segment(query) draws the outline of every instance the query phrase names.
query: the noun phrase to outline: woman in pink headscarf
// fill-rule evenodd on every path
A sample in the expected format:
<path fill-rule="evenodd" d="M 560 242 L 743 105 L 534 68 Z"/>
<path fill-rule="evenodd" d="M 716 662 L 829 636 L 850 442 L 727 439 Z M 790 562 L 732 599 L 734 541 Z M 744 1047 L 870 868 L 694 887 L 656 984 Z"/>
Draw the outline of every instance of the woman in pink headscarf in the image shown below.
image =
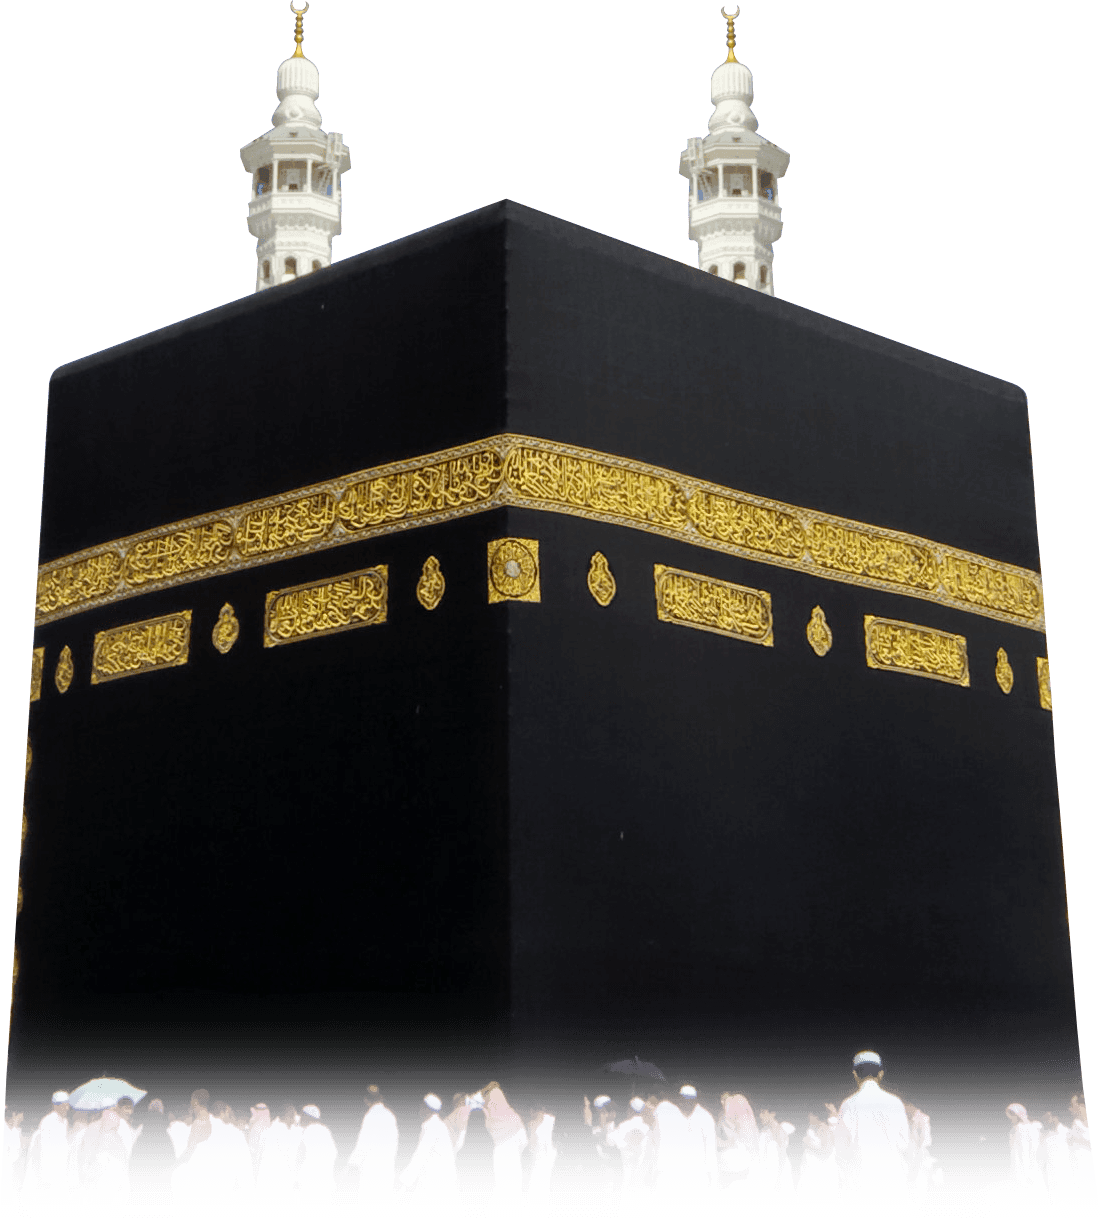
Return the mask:
<path fill-rule="evenodd" d="M 521 1117 L 508 1103 L 499 1083 L 491 1082 L 483 1088 L 485 1126 L 493 1142 L 494 1195 L 498 1202 L 518 1202 L 522 1195 L 522 1173 L 521 1156 L 528 1143 L 527 1133 Z"/>
<path fill-rule="evenodd" d="M 1010 1104 L 1005 1110 L 1005 1116 L 1013 1123 L 1009 1133 L 1009 1159 L 1012 1175 L 1006 1180 L 995 1180 L 993 1184 L 987 1184 L 978 1195 L 978 1200 L 991 1204 L 1007 1201 L 1046 1201 L 1046 1186 L 1043 1182 L 1043 1174 L 1039 1169 L 1039 1130 L 1043 1128 L 1039 1123 L 1028 1118 L 1027 1109 L 1021 1104 Z"/>
<path fill-rule="evenodd" d="M 719 1186 L 722 1190 L 732 1189 L 743 1191 L 752 1185 L 759 1158 L 760 1135 L 752 1108 L 743 1094 L 726 1092 L 721 1096 L 722 1114 L 716 1126 L 717 1155 Z"/>

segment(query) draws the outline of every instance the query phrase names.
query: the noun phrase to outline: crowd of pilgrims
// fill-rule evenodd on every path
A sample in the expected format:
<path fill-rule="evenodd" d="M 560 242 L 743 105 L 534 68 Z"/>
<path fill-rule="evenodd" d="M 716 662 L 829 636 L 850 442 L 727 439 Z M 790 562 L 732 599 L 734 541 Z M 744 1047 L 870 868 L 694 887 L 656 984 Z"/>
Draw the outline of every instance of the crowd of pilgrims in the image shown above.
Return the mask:
<path fill-rule="evenodd" d="M 54 1092 L 51 1109 L 30 1133 L 19 1113 L 6 1110 L 3 1196 L 20 1198 L 29 1212 L 126 1206 L 194 1210 L 197 1205 L 321 1214 L 338 1202 L 338 1177 L 351 1178 L 361 1206 L 382 1213 L 460 1203 L 459 1163 L 474 1112 L 492 1141 L 491 1203 L 513 1211 L 549 1213 L 555 1172 L 555 1115 L 543 1107 L 530 1109 L 526 1120 L 512 1107 L 499 1084 L 491 1081 L 474 1094 L 456 1094 L 448 1106 L 432 1092 L 423 1097 L 416 1149 L 398 1171 L 398 1121 L 378 1086 L 370 1085 L 356 1144 L 345 1162 L 317 1104 L 270 1109 L 263 1101 L 253 1104 L 246 1118 L 202 1089 L 193 1092 L 187 1112 L 172 1114 L 157 1097 L 136 1107 L 129 1097 L 97 1112 L 71 1109 L 67 1092 Z M 633 1079 L 635 1093 L 621 1113 L 608 1095 L 583 1098 L 584 1192 L 600 1203 L 635 1214 L 686 1200 L 729 1213 L 756 1206 L 818 1214 L 862 1197 L 895 1209 L 936 1195 L 944 1180 L 933 1155 L 930 1117 L 884 1088 L 881 1058 L 869 1051 L 857 1055 L 852 1066 L 857 1088 L 842 1104 L 808 1116 L 796 1171 L 792 1158 L 797 1127 L 767 1110 L 755 1111 L 744 1094 L 722 1093 L 717 1120 L 690 1083 L 664 1091 L 653 1078 Z M 1050 1112 L 1034 1121 L 1019 1102 L 1007 1106 L 1007 1188 L 1021 1210 L 1047 1201 L 1060 1213 L 1093 1212 L 1091 1145 L 1083 1096 L 1074 1095 L 1064 1119 Z"/>

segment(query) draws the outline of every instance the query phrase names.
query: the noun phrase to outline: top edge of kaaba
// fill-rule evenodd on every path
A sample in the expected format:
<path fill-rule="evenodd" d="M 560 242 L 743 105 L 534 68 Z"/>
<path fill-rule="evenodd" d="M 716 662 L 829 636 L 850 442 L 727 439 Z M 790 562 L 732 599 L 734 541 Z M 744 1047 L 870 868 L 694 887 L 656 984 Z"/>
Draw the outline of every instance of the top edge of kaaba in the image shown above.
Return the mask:
<path fill-rule="evenodd" d="M 371 268 L 396 262 L 432 247 L 458 240 L 473 232 L 522 226 L 575 248 L 589 248 L 639 270 L 666 277 L 686 286 L 714 293 L 715 298 L 739 308 L 754 310 L 792 325 L 805 327 L 832 339 L 907 362 L 925 372 L 962 382 L 976 389 L 1023 403 L 1027 399 L 1023 389 L 1011 382 L 821 314 L 792 302 L 740 287 L 675 260 L 540 211 L 508 199 L 504 199 L 334 263 L 329 267 L 283 287 L 284 293 L 254 293 L 59 366 L 51 374 L 51 381 L 84 372 L 101 362 L 128 357 L 146 347 L 225 323 L 232 318 L 278 306 L 291 291 L 296 295 L 320 292 L 337 280 L 353 279 Z"/>

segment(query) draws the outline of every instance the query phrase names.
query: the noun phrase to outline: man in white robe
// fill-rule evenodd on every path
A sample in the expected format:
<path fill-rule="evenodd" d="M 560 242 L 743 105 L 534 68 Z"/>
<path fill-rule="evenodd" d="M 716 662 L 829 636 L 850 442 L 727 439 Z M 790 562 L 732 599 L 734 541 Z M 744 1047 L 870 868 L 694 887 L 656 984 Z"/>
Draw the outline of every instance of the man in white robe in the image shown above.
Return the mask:
<path fill-rule="evenodd" d="M 537 1216 L 549 1213 L 551 1180 L 558 1152 L 553 1143 L 553 1133 L 556 1120 L 554 1115 L 539 1107 L 532 1114 L 532 1118 L 528 1125 L 528 1140 L 531 1153 L 531 1169 L 528 1184 L 528 1211 Z"/>
<path fill-rule="evenodd" d="M 527 1146 L 528 1140 L 526 1128 L 518 1113 L 511 1107 L 499 1083 L 490 1082 L 479 1093 L 483 1099 L 486 1129 L 493 1142 L 494 1205 L 502 1212 L 509 1207 L 520 1203 L 522 1196 L 522 1155 Z"/>
<path fill-rule="evenodd" d="M 1083 1095 L 1074 1095 L 1070 1102 L 1070 1114 L 1073 1119 L 1069 1140 L 1074 1179 L 1078 1194 L 1084 1199 L 1094 1199 L 1095 1182 L 1090 1135 L 1088 1126 L 1086 1106 Z"/>
<path fill-rule="evenodd" d="M 264 1136 L 256 1172 L 256 1193 L 266 1205 L 276 1203 L 285 1205 L 296 1182 L 297 1158 L 301 1134 L 297 1112 L 292 1105 L 287 1105 L 271 1123 Z"/>
<path fill-rule="evenodd" d="M 335 1165 L 337 1150 L 330 1130 L 322 1122 L 318 1105 L 308 1104 L 302 1108 L 302 1134 L 298 1154 L 298 1178 L 299 1200 L 309 1214 L 323 1211 L 332 1204 L 336 1194 Z"/>
<path fill-rule="evenodd" d="M 421 1112 L 422 1120 L 417 1148 L 400 1177 L 401 1187 L 414 1193 L 415 1209 L 433 1209 L 438 1205 L 448 1206 L 458 1202 L 458 1181 L 452 1139 L 447 1126 L 441 1116 L 442 1102 L 435 1094 L 430 1093 L 424 1097 Z"/>
<path fill-rule="evenodd" d="M 1024 1105 L 1015 1101 L 1006 1107 L 1006 1116 L 1011 1124 L 1009 1135 L 1009 1181 L 1013 1200 L 1022 1207 L 1033 1202 L 1043 1189 L 1042 1171 L 1039 1158 L 1039 1150 L 1042 1127 L 1041 1122 L 1031 1120 Z"/>
<path fill-rule="evenodd" d="M 697 1191 L 698 1180 L 697 1171 L 698 1165 L 697 1142 L 680 1107 L 667 1098 L 661 1100 L 653 1110 L 652 1134 L 654 1145 L 655 1178 L 654 1183 L 656 1195 L 662 1204 L 673 1204 Z"/>
<path fill-rule="evenodd" d="M 839 1170 L 836 1159 L 833 1127 L 811 1112 L 808 1116 L 808 1127 L 802 1139 L 803 1151 L 797 1188 L 804 1198 L 814 1198 L 823 1202 L 835 1200 L 839 1187 Z"/>
<path fill-rule="evenodd" d="M 0 1198 L 8 1204 L 12 1202 L 16 1194 L 16 1170 L 23 1153 L 22 1127 L 25 1113 L 7 1109 L 5 1115 L 5 1123 L 3 1131 L 3 1148 L 2 1181 L 0 1181 Z"/>
<path fill-rule="evenodd" d="M 264 1139 L 271 1125 L 271 1114 L 266 1103 L 261 1102 L 250 1107 L 250 1116 L 247 1132 L 248 1145 L 253 1164 L 254 1173 L 258 1170 Z"/>
<path fill-rule="evenodd" d="M 623 1174 L 623 1193 L 624 1203 L 630 1198 L 636 1199 L 643 1195 L 648 1184 L 647 1171 L 652 1143 L 650 1126 L 644 1115 L 646 1108 L 646 1101 L 638 1095 L 630 1100 L 631 1116 L 619 1124 L 614 1133 L 614 1143 L 621 1155 Z"/>
<path fill-rule="evenodd" d="M 909 1126 L 903 1103 L 898 1097 L 883 1090 L 881 1084 L 884 1073 L 881 1057 L 871 1050 L 857 1053 L 853 1061 L 853 1073 L 859 1090 L 844 1101 L 839 1110 L 835 1138 L 845 1190 L 867 1200 L 895 1206 L 906 1190 Z"/>
<path fill-rule="evenodd" d="M 24 1196 L 58 1196 L 68 1189 L 69 1117 L 69 1094 L 63 1090 L 53 1093 L 51 1111 L 42 1118 L 30 1141 L 23 1190 Z"/>
<path fill-rule="evenodd" d="M 456 1093 L 453 1097 L 453 1106 L 451 1112 L 444 1122 L 448 1129 L 456 1156 L 464 1145 L 473 1104 L 471 1096 Z"/>
<path fill-rule="evenodd" d="M 398 1144 L 398 1130 L 395 1116 L 385 1103 L 379 1088 L 372 1083 L 365 1098 L 367 1109 L 363 1119 L 355 1147 L 348 1161 L 349 1165 L 359 1170 L 358 1195 L 361 1203 L 382 1210 L 388 1209 L 392 1204 L 395 1180 L 395 1162 Z"/>
<path fill-rule="evenodd" d="M 909 1161 L 909 1181 L 911 1189 L 918 1194 L 926 1194 L 930 1188 L 935 1161 L 931 1154 L 931 1146 L 932 1142 L 930 1117 L 910 1102 L 906 1101 L 904 1105 L 910 1132 Z"/>
<path fill-rule="evenodd" d="M 184 1153 L 188 1144 L 190 1129 L 190 1112 L 186 1120 L 172 1115 L 166 1131 L 172 1146 L 175 1158 L 178 1162 Z"/>
<path fill-rule="evenodd" d="M 711 1113 L 699 1103 L 697 1089 L 690 1083 L 680 1088 L 681 1108 L 687 1118 L 688 1128 L 694 1143 L 694 1153 L 696 1161 L 693 1171 L 696 1181 L 696 1189 L 700 1196 L 714 1192 L 718 1185 L 716 1123 Z"/>
<path fill-rule="evenodd" d="M 129 1153 L 119 1130 L 121 1119 L 117 1106 L 102 1111 L 99 1119 L 88 1126 L 82 1138 L 79 1154 L 80 1183 L 85 1202 L 105 1207 L 128 1201 L 130 1194 L 129 1165 Z"/>
<path fill-rule="evenodd" d="M 1073 1168 L 1069 1141 L 1069 1129 L 1058 1116 L 1049 1111 L 1043 1116 L 1039 1150 L 1039 1160 L 1048 1194 L 1052 1200 L 1067 1201 L 1074 1192 Z"/>

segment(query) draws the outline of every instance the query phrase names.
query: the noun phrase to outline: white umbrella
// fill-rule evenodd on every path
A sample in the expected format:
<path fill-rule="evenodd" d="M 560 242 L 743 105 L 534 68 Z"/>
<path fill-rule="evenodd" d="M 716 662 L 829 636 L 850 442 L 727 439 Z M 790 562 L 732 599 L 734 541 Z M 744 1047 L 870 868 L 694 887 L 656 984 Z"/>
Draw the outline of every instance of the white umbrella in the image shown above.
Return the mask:
<path fill-rule="evenodd" d="M 136 1104 L 147 1095 L 146 1091 L 136 1088 L 124 1080 L 111 1078 L 97 1078 L 89 1081 L 74 1090 L 70 1095 L 69 1102 L 72 1108 L 83 1111 L 101 1111 L 112 1107 L 122 1099 L 128 1097 Z"/>

